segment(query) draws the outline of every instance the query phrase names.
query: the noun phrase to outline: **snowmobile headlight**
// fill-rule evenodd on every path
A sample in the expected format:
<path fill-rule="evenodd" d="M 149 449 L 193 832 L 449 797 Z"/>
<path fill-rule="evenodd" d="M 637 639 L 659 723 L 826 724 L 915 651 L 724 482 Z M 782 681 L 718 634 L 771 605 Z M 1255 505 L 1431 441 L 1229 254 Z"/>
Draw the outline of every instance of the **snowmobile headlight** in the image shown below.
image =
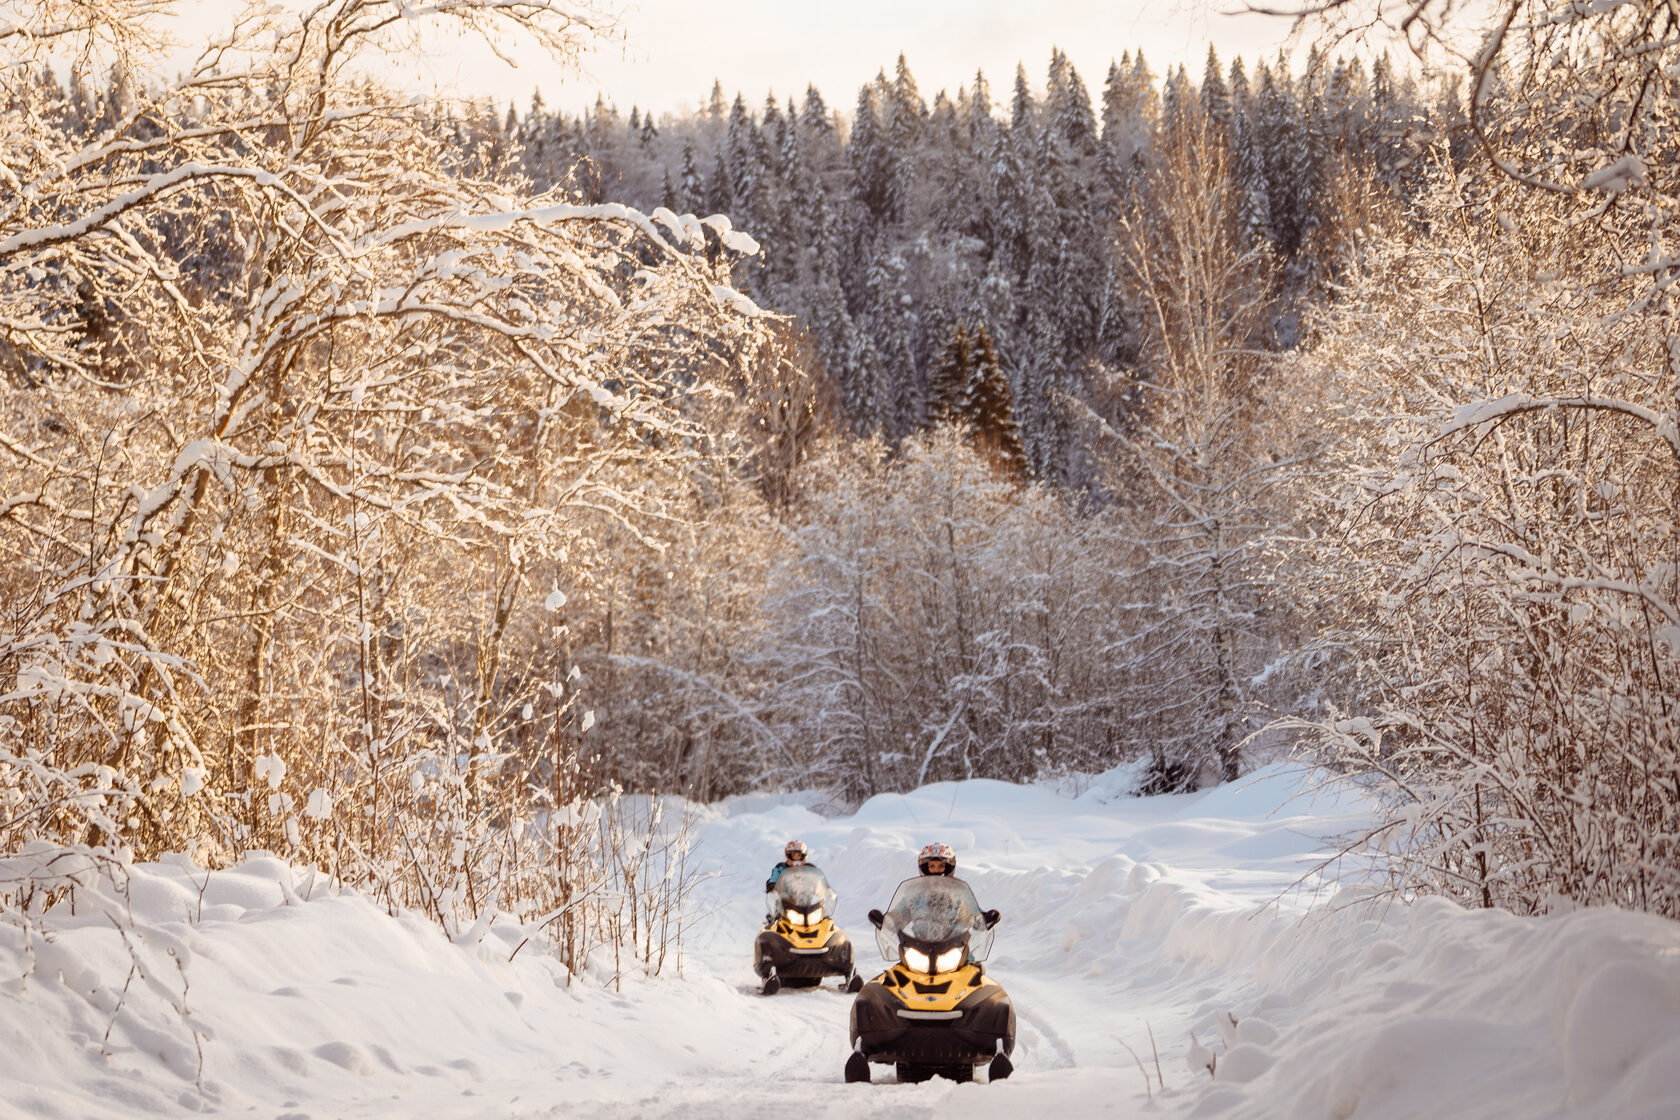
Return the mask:
<path fill-rule="evenodd" d="M 905 964 L 914 971 L 925 974 L 931 974 L 930 961 L 928 955 L 920 950 L 906 946 L 903 950 L 903 959 Z"/>
<path fill-rule="evenodd" d="M 808 924 L 805 919 L 805 915 L 801 912 L 790 908 L 787 911 L 786 915 L 789 922 L 794 925 L 804 926 Z"/>
<path fill-rule="evenodd" d="M 934 960 L 934 973 L 944 973 L 956 970 L 962 962 L 963 950 L 961 946 L 957 946 L 939 954 Z"/>
<path fill-rule="evenodd" d="M 820 923 L 823 917 L 823 910 L 820 905 L 806 914 L 806 920 L 803 924 L 807 926 L 814 926 Z"/>

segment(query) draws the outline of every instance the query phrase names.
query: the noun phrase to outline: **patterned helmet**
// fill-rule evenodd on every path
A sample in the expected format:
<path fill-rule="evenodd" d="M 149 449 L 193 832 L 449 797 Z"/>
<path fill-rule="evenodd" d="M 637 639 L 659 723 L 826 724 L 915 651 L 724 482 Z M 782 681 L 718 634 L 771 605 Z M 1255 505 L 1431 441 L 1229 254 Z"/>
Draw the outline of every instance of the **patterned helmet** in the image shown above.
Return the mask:
<path fill-rule="evenodd" d="M 803 841 L 796 839 L 788 841 L 784 850 L 786 860 L 790 863 L 801 863 L 806 861 L 808 857 L 808 847 Z"/>
<path fill-rule="evenodd" d="M 918 868 L 923 875 L 934 874 L 953 875 L 956 863 L 954 851 L 949 845 L 936 842 L 928 845 L 921 850 L 918 857 Z M 930 863 L 941 860 L 944 865 L 943 869 L 936 872 L 930 871 Z"/>

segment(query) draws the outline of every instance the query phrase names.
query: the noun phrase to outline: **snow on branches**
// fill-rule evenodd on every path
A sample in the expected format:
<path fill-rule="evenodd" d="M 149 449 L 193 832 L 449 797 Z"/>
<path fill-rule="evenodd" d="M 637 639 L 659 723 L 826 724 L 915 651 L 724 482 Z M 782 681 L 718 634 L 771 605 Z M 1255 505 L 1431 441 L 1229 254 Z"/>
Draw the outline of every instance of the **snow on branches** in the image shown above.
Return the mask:
<path fill-rule="evenodd" d="M 695 394 L 763 331 L 759 310 L 729 286 L 728 261 L 757 247 L 726 221 L 524 195 L 520 182 L 475 175 L 435 113 L 356 77 L 365 51 L 401 40 L 414 20 L 488 36 L 518 32 L 565 52 L 591 24 L 587 8 L 545 0 L 460 0 L 418 7 L 386 0 L 337 0 L 299 14 L 253 9 L 175 83 L 140 83 L 121 26 L 161 5 L 39 3 L 29 25 L 53 34 L 0 33 L 0 150 L 9 180 L 0 203 L 0 370 L 12 386 L 0 424 L 0 546 L 6 550 L 0 630 L 0 846 L 37 837 L 152 853 L 190 848 L 213 860 L 261 846 L 311 859 L 450 923 L 456 906 L 477 916 L 507 879 L 503 904 L 574 862 L 583 885 L 590 856 L 551 811 L 595 791 L 575 756 L 589 722 L 570 680 L 564 624 L 542 605 L 596 549 L 603 525 L 644 537 L 662 519 L 697 432 Z M 107 98 L 57 91 L 41 67 L 49 51 L 112 60 L 117 77 Z M 514 858 L 497 845 L 525 828 L 544 841 Z"/>
<path fill-rule="evenodd" d="M 1331 671 L 1331 712 L 1308 731 L 1333 764 L 1377 776 L 1397 809 L 1382 839 L 1399 853 L 1403 882 L 1525 912 L 1543 908 L 1556 896 L 1680 915 L 1680 628 L 1680 457 L 1674 442 L 1680 385 L 1671 297 L 1652 303 L 1619 280 L 1620 236 L 1610 228 L 1585 237 L 1568 197 L 1444 167 L 1427 205 L 1428 232 L 1369 244 L 1308 365 L 1338 379 L 1351 410 L 1340 420 L 1334 466 L 1317 490 L 1325 533 L 1307 549 L 1315 559 L 1304 597 L 1322 605 L 1321 664 Z"/>

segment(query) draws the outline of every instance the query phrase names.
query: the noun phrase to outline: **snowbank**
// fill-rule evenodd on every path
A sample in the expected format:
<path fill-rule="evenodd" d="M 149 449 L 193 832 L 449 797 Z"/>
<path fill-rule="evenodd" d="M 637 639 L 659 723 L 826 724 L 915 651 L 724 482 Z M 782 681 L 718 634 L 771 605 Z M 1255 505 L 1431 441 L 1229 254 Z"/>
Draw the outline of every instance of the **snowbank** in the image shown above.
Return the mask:
<path fill-rule="evenodd" d="M 865 1115 L 905 1105 L 978 1117 L 1137 1111 L 1192 1117 L 1680 1117 L 1680 926 L 1602 909 L 1531 920 L 1428 900 L 1410 907 L 1333 884 L 1313 870 L 1369 812 L 1350 791 L 1313 789 L 1300 772 L 1273 766 L 1246 780 L 1200 794 L 1148 799 L 1122 797 L 1124 774 L 1095 779 L 1077 790 L 964 781 L 874 798 L 849 817 L 822 817 L 812 796 L 756 797 L 696 809 L 703 867 L 681 975 L 609 986 L 604 973 L 575 977 L 501 920 L 476 944 L 454 945 L 434 926 L 261 854 L 212 874 L 178 863 L 99 869 L 62 856 L 54 869 L 79 882 L 74 912 L 62 902 L 24 927 L 0 924 L 0 1116 L 41 1118 L 232 1113 L 302 1117 L 457 1117 Z M 874 960 L 863 912 L 884 902 L 923 844 L 939 838 L 958 849 L 959 871 L 1004 918 L 989 968 L 1014 995 L 1021 1019 L 1016 1076 L 1001 1085 L 841 1085 L 848 998 L 828 990 L 758 997 L 748 965 L 764 872 L 791 835 L 805 839 L 841 894 L 838 917 Z M 33 855 L 0 862 L 0 880 L 13 875 Z"/>

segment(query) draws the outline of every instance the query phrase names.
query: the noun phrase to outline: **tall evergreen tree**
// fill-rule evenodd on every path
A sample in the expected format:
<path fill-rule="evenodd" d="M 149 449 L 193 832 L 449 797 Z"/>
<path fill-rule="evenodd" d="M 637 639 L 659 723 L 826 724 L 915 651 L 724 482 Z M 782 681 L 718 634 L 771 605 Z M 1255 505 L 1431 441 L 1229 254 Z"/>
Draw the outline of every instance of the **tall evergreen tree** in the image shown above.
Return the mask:
<path fill-rule="evenodd" d="M 989 150 L 992 135 L 998 126 L 993 110 L 993 100 L 990 84 L 983 71 L 977 69 L 969 90 L 967 102 L 967 123 L 971 145 L 976 152 Z"/>
<path fill-rule="evenodd" d="M 706 186 L 706 207 L 710 212 L 726 214 L 733 210 L 734 206 L 733 190 L 725 148 L 721 147 L 716 152 L 713 169 Z"/>
<path fill-rule="evenodd" d="M 1051 125 L 1071 159 L 1081 161 L 1095 156 L 1099 140 L 1097 121 L 1089 93 L 1080 75 L 1064 53 L 1057 51 L 1052 64 L 1055 92 Z"/>
<path fill-rule="evenodd" d="M 692 142 L 685 140 L 681 152 L 678 191 L 679 206 L 672 208 L 681 213 L 692 213 L 704 209 L 706 197 L 705 186 L 695 163 L 695 154 Z"/>
<path fill-rule="evenodd" d="M 1013 87 L 1010 128 L 1013 132 L 1023 135 L 1033 125 L 1036 114 L 1036 107 L 1024 65 L 1018 63 Z"/>
<path fill-rule="evenodd" d="M 773 93 L 766 98 L 759 126 L 761 142 L 760 148 L 764 155 L 766 168 L 773 177 L 780 178 L 784 175 L 782 158 L 790 131 L 788 118 L 784 117 L 779 102 Z"/>
<path fill-rule="evenodd" d="M 888 185 L 890 221 L 901 223 L 912 220 L 917 160 L 924 142 L 927 110 L 902 52 L 898 58 L 894 81 L 887 90 L 887 150 L 890 167 Z"/>
<path fill-rule="evenodd" d="M 974 349 L 966 325 L 959 320 L 950 337 L 937 356 L 930 371 L 928 393 L 928 423 L 940 423 L 961 417 L 964 412 L 975 367 Z"/>
<path fill-rule="evenodd" d="M 1130 331 L 1126 313 L 1123 275 L 1111 253 L 1105 263 L 1103 289 L 1097 339 L 1097 355 L 1099 360 L 1111 367 L 1118 367 L 1124 363 L 1129 355 L 1130 343 L 1129 335 Z"/>
<path fill-rule="evenodd" d="M 1181 64 L 1176 70 L 1170 70 L 1162 90 L 1161 128 L 1164 135 L 1172 136 L 1195 128 L 1200 112 L 1200 106 L 1190 85 L 1184 68 Z"/>
<path fill-rule="evenodd" d="M 1200 94 L 1203 115 L 1211 136 L 1228 145 L 1232 136 L 1232 117 L 1231 98 L 1214 48 L 1210 45 L 1208 51 Z"/>
<path fill-rule="evenodd" d="M 1300 184 L 1296 178 L 1302 163 L 1300 148 L 1304 141 L 1290 83 L 1286 82 L 1287 73 L 1280 76 L 1272 67 L 1262 64 L 1255 98 L 1256 118 L 1253 131 L 1257 154 L 1264 166 L 1272 229 L 1279 249 L 1286 256 L 1293 253 L 1299 243 L 1302 229 Z"/>
<path fill-rule="evenodd" d="M 854 176 L 854 196 L 863 204 L 874 223 L 884 222 L 890 213 L 891 165 L 879 112 L 878 86 L 872 82 L 860 88 L 848 151 L 848 155 Z"/>
<path fill-rule="evenodd" d="M 825 102 L 817 88 L 809 83 L 800 117 L 801 123 L 809 132 L 833 132 L 833 123 Z"/>
<path fill-rule="evenodd" d="M 878 353 L 881 392 L 870 428 L 878 427 L 895 440 L 919 425 L 925 413 L 925 386 L 915 358 L 917 323 L 913 303 L 906 289 L 906 263 L 902 255 L 887 248 L 883 239 L 876 249 L 868 280 L 869 332 Z"/>
<path fill-rule="evenodd" d="M 1013 283 L 1016 278 L 1024 278 L 1031 262 L 1031 245 L 1027 226 L 1031 203 L 1028 173 L 1019 153 L 1027 138 L 1023 135 L 1019 143 L 1014 132 L 1001 129 L 996 130 L 988 162 L 993 203 L 991 223 L 995 236 L 993 249 L 994 259 Z"/>
<path fill-rule="evenodd" d="M 1232 64 L 1230 87 L 1233 113 L 1233 136 L 1229 173 L 1237 195 L 1239 236 L 1245 246 L 1275 243 L 1277 236 L 1273 224 L 1267 170 L 1259 127 L 1259 111 L 1240 58 Z"/>
<path fill-rule="evenodd" d="M 973 370 L 961 413 L 971 428 L 975 443 L 1012 477 L 1025 478 L 1027 474 L 1027 457 L 1023 449 L 1014 412 L 1014 398 L 1008 381 L 1003 373 L 990 334 L 983 325 L 975 333 L 973 345 Z"/>

